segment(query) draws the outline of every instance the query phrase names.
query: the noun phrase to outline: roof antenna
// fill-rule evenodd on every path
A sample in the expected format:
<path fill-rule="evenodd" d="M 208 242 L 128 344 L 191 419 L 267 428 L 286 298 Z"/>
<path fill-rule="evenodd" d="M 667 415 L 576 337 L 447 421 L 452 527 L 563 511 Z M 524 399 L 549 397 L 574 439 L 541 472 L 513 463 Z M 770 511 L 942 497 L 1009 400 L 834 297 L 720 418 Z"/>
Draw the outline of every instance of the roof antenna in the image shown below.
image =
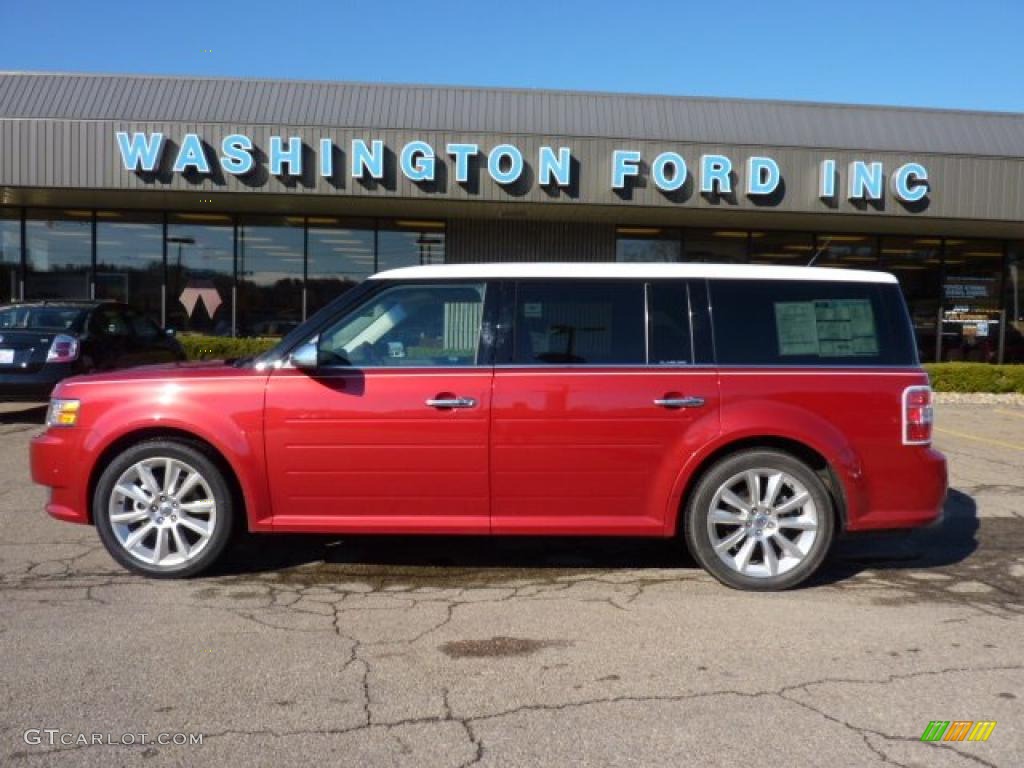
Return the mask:
<path fill-rule="evenodd" d="M 822 245 L 813 255 L 809 261 L 805 266 L 810 267 L 814 265 L 819 256 L 827 249 L 831 242 L 831 238 L 826 238 L 825 242 Z"/>

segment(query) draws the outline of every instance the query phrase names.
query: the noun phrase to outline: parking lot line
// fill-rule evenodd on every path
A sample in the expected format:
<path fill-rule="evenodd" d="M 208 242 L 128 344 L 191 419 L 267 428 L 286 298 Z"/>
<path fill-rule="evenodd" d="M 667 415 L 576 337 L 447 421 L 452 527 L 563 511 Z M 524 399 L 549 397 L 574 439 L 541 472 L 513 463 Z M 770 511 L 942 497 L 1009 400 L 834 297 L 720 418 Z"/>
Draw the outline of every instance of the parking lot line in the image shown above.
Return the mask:
<path fill-rule="evenodd" d="M 1020 445 L 999 440 L 974 436 L 970 434 L 942 428 L 935 427 L 935 431 L 941 433 L 966 439 L 1012 449 L 1024 452 L 1024 445 Z"/>

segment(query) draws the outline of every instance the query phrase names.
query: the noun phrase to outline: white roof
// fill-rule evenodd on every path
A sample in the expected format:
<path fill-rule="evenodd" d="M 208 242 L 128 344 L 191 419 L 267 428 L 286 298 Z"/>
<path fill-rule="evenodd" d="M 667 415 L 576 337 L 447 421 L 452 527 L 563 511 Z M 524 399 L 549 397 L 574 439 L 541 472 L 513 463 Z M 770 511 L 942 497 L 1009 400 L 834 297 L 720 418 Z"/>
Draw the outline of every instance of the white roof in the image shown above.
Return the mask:
<path fill-rule="evenodd" d="M 401 268 L 378 273 L 369 278 L 395 280 L 449 279 L 598 278 L 623 278 L 646 279 L 669 278 L 701 278 L 779 280 L 803 280 L 844 282 L 897 283 L 895 276 L 887 272 L 831 268 L 741 264 L 576 262 L 572 263 L 503 263 L 430 265 Z"/>

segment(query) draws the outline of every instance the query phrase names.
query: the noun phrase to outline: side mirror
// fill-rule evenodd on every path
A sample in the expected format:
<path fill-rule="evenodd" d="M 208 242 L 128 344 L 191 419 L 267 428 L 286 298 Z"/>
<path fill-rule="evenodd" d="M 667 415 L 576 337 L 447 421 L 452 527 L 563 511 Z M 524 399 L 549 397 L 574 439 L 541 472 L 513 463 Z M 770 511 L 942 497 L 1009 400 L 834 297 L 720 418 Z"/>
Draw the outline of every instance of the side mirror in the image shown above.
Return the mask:
<path fill-rule="evenodd" d="M 173 338 L 177 335 L 175 329 L 171 328 L 166 328 L 165 331 L 166 336 Z"/>
<path fill-rule="evenodd" d="M 314 369 L 318 367 L 319 359 L 319 355 L 318 338 L 314 338 L 295 349 L 288 357 L 288 363 L 293 367 L 299 369 Z"/>

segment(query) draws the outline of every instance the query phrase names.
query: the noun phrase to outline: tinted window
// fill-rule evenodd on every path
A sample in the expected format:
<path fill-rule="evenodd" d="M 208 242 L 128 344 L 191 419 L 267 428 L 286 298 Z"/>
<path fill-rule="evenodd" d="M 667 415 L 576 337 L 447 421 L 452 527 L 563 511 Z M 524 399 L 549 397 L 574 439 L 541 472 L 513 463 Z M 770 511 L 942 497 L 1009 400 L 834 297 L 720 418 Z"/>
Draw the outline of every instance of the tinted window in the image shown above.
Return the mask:
<path fill-rule="evenodd" d="M 439 366 L 467 366 L 476 364 L 482 323 L 485 288 L 484 284 L 411 284 L 385 290 L 359 307 L 320 335 L 320 363 L 327 366 L 348 365 L 368 367 Z"/>
<path fill-rule="evenodd" d="M 715 344 L 718 362 L 728 365 L 913 365 L 917 362 L 904 304 L 898 286 L 891 284 L 796 281 L 789 282 L 777 281 L 718 280 L 711 283 Z"/>
<path fill-rule="evenodd" d="M 161 330 L 152 320 L 137 313 L 132 310 L 126 309 L 124 314 L 131 329 L 132 335 L 141 340 L 150 341 L 154 340 L 161 335 Z"/>
<path fill-rule="evenodd" d="M 129 329 L 127 323 L 121 312 L 115 308 L 107 307 L 103 307 L 96 310 L 91 325 L 94 331 L 102 335 L 113 336 L 129 336 Z"/>
<path fill-rule="evenodd" d="M 650 352 L 649 363 L 656 365 L 690 364 L 693 360 L 689 313 L 689 300 L 687 284 L 683 282 L 655 282 L 648 286 L 648 311 Z"/>
<path fill-rule="evenodd" d="M 523 282 L 518 285 L 517 294 L 513 362 L 520 364 L 643 364 L 645 360 L 644 315 L 644 285 L 639 282 L 584 282 L 557 281 L 544 283 Z"/>

